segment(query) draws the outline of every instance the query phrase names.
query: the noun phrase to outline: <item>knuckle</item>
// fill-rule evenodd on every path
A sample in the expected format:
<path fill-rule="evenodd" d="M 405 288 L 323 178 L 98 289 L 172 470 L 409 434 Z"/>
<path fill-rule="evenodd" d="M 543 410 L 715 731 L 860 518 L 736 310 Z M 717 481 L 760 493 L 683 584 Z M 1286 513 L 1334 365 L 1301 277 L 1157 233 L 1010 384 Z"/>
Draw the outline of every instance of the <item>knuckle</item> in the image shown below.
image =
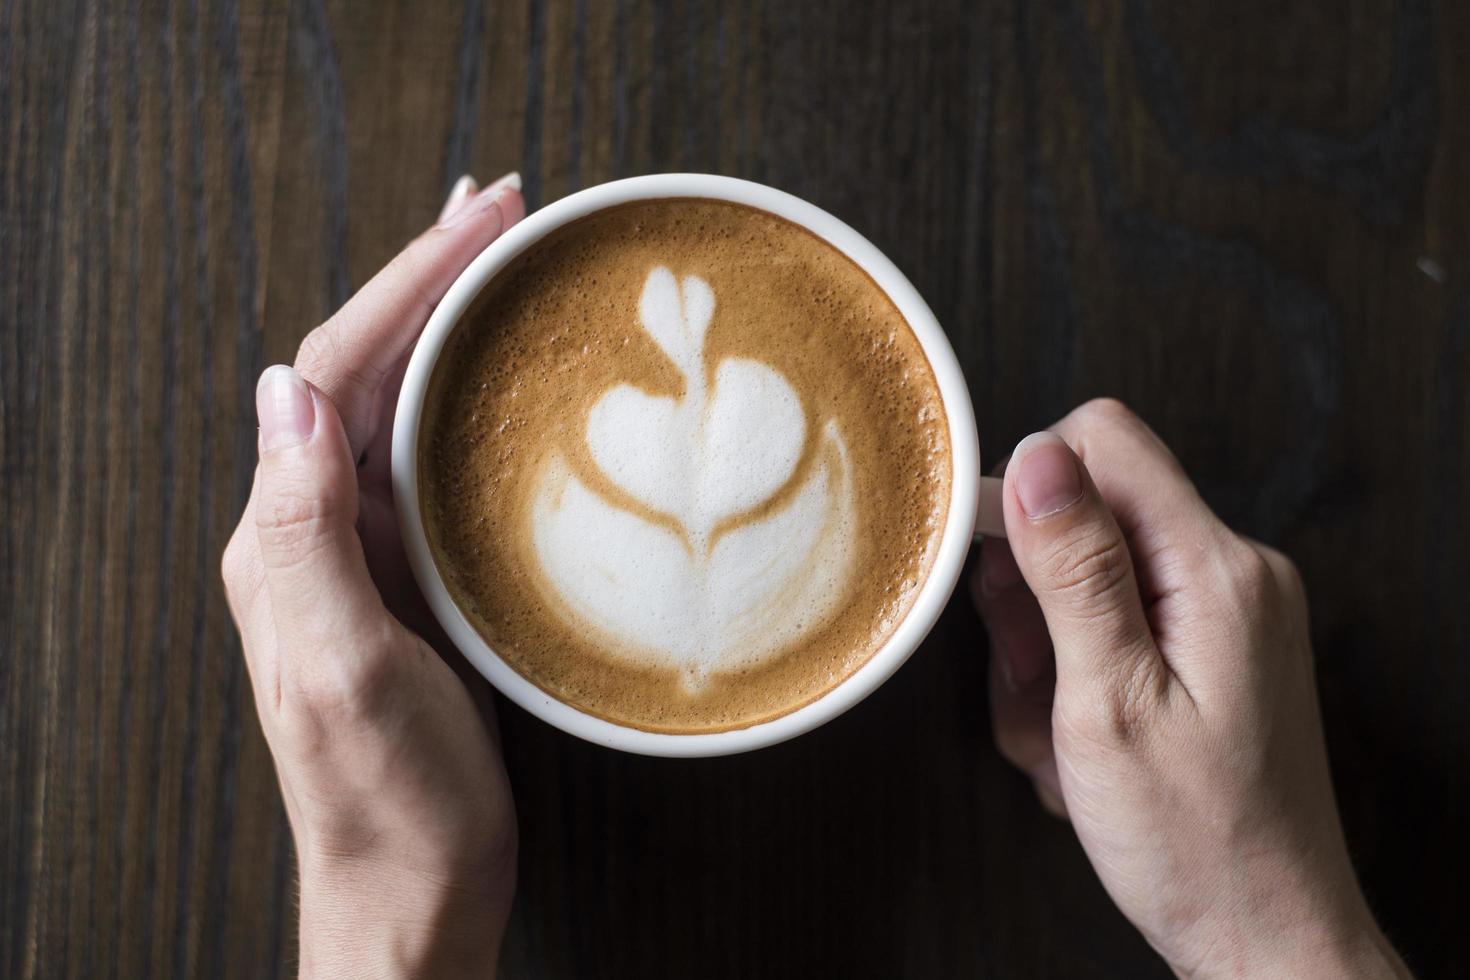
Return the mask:
<path fill-rule="evenodd" d="M 1238 607 L 1247 610 L 1264 607 L 1272 601 L 1276 592 L 1276 579 L 1270 560 L 1257 548 L 1239 539 L 1224 552 L 1224 586 L 1233 603 Z"/>
<path fill-rule="evenodd" d="M 309 666 L 294 672 L 290 684 L 290 700 L 299 711 L 315 719 L 336 722 L 377 717 L 386 701 L 395 691 L 399 683 L 398 672 L 393 669 L 396 662 L 395 651 L 385 637 L 369 641 L 359 640 L 350 643 L 350 649 L 330 649 L 331 643 L 320 644 L 328 649 L 316 651 Z"/>
<path fill-rule="evenodd" d="M 315 381 L 330 373 L 335 373 L 335 366 L 344 359 L 340 341 L 330 322 L 321 325 L 309 332 L 300 344 L 295 364 L 302 376 Z"/>
<path fill-rule="evenodd" d="M 247 557 L 241 531 L 237 528 L 227 543 L 221 555 L 221 576 L 227 595 L 234 595 L 246 581 L 246 570 Z"/>
<path fill-rule="evenodd" d="M 343 319 L 352 315 L 345 307 L 336 317 L 310 332 L 303 341 L 298 351 L 296 366 L 302 376 L 315 383 L 329 394 L 345 389 L 355 396 L 370 396 L 380 385 L 382 377 L 371 358 L 362 358 L 343 337 L 344 333 L 351 333 L 350 325 L 344 328 Z"/>
<path fill-rule="evenodd" d="M 243 613 L 253 600 L 262 585 L 263 569 L 258 555 L 251 546 L 246 532 L 248 525 L 242 523 L 235 531 L 227 543 L 220 560 L 221 574 L 226 600 L 233 617 L 238 624 L 243 621 Z"/>
<path fill-rule="evenodd" d="M 281 487 L 267 499 L 262 499 L 256 509 L 256 524 L 263 555 L 273 565 L 290 565 L 306 559 L 326 540 L 328 528 L 343 518 L 340 506 L 332 497 L 294 480 Z"/>
<path fill-rule="evenodd" d="M 1065 598 L 1074 606 L 1084 611 L 1105 606 L 1128 579 L 1131 569 L 1131 559 L 1120 536 L 1092 526 L 1087 526 L 1075 530 L 1059 539 L 1043 560 L 1040 571 L 1049 591 Z"/>
<path fill-rule="evenodd" d="M 1135 743 L 1145 732 L 1159 698 L 1158 673 L 1149 667 L 1134 667 L 1123 674 L 1112 687 L 1112 696 L 1104 699 L 1103 733 L 1114 745 L 1129 745 Z"/>
<path fill-rule="evenodd" d="M 1247 557 L 1241 561 L 1248 568 L 1230 586 L 1232 594 L 1242 606 L 1242 612 L 1249 620 L 1277 624 L 1299 624 L 1303 630 L 1307 615 L 1307 600 L 1304 582 L 1295 563 L 1283 553 L 1269 546 L 1258 543 L 1247 549 L 1254 553 L 1254 560 Z"/>
<path fill-rule="evenodd" d="M 1079 407 L 1069 419 L 1077 452 L 1092 465 L 1095 461 L 1105 472 L 1108 468 L 1147 462 L 1162 465 L 1187 484 L 1188 478 L 1181 464 L 1169 447 L 1140 415 L 1116 398 L 1105 397 L 1093 399 Z"/>
<path fill-rule="evenodd" d="M 336 365 L 335 376 L 337 384 L 358 398 L 370 400 L 382 382 L 384 376 L 369 362 L 360 362 L 356 359 L 346 359 Z"/>
<path fill-rule="evenodd" d="M 1304 597 L 1305 591 L 1304 582 L 1299 567 L 1290 557 L 1276 549 L 1263 545 L 1261 550 L 1276 580 L 1289 597 Z"/>
<path fill-rule="evenodd" d="M 1143 740 L 1149 731 L 1158 706 L 1166 693 L 1163 689 L 1164 681 L 1159 671 L 1149 666 L 1136 664 L 1100 678 L 1099 685 L 1088 689 L 1081 698 L 1068 697 L 1057 711 L 1057 729 L 1073 742 L 1122 750 L 1134 747 Z"/>
<path fill-rule="evenodd" d="M 1121 401 L 1112 397 L 1098 397 L 1090 400 L 1078 408 L 1077 414 L 1080 419 L 1087 423 L 1102 427 L 1137 424 L 1139 420 L 1136 414 Z"/>

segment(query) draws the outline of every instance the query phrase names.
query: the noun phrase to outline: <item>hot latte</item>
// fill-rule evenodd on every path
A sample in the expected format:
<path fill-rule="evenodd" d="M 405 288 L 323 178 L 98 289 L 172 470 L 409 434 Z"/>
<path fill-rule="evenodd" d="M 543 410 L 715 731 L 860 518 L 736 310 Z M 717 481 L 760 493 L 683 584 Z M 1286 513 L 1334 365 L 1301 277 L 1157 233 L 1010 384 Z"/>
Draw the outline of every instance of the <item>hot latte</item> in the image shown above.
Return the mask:
<path fill-rule="evenodd" d="M 902 621 L 928 572 L 945 523 L 952 474 L 947 422 L 931 367 L 913 333 L 886 295 L 846 256 L 804 229 L 766 212 L 723 202 L 673 198 L 606 209 L 549 233 L 490 282 L 458 323 L 434 369 L 420 432 L 421 507 L 434 559 L 459 607 L 503 660 L 550 695 L 596 716 L 649 731 L 691 733 L 739 728 L 783 715 L 820 697 L 864 664 Z"/>

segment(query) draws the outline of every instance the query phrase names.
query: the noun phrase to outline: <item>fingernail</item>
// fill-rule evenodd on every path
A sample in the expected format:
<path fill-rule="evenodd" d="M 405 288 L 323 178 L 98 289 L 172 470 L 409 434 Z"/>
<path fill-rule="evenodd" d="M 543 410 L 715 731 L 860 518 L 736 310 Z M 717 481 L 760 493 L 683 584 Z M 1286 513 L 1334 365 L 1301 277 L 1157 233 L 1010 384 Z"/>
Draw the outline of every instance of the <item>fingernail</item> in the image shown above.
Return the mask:
<path fill-rule="evenodd" d="M 257 386 L 256 399 L 262 450 L 270 450 L 288 447 L 304 442 L 313 432 L 315 421 L 315 408 L 311 394 L 304 381 L 293 368 L 283 365 L 273 365 L 263 373 Z"/>
<path fill-rule="evenodd" d="M 488 186 L 485 190 L 493 196 L 498 196 L 499 192 L 508 188 L 518 192 L 522 190 L 522 178 L 518 171 L 512 171 L 499 178 Z"/>
<path fill-rule="evenodd" d="M 1065 510 L 1082 497 L 1082 482 L 1076 459 L 1069 447 L 1054 433 L 1044 431 L 1027 436 L 1015 449 L 1013 465 L 1018 467 L 1016 482 L 1017 495 L 1028 518 L 1037 519 L 1047 517 Z"/>
<path fill-rule="evenodd" d="M 441 225 L 461 208 L 476 191 L 478 186 L 472 176 L 465 174 L 459 178 L 453 186 L 438 216 L 437 223 Z"/>
<path fill-rule="evenodd" d="M 498 207 L 497 197 L 500 192 L 492 185 L 470 196 L 467 201 L 451 214 L 439 223 L 438 227 L 442 229 L 455 226 Z"/>

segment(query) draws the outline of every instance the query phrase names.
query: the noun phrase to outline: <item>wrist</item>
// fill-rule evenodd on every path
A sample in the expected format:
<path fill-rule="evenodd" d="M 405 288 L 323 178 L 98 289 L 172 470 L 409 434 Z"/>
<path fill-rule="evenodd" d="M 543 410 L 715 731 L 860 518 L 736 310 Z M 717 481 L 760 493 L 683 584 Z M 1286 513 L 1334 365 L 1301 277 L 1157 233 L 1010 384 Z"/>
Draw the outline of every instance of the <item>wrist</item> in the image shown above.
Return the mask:
<path fill-rule="evenodd" d="M 1291 977 L 1297 980 L 1399 980 L 1412 976 L 1379 929 L 1365 907 L 1348 914 L 1307 916 L 1279 921 L 1250 935 L 1242 930 L 1211 945 L 1211 952 L 1190 970 L 1171 963 L 1176 975 L 1191 980 L 1222 980 L 1226 978 Z"/>
<path fill-rule="evenodd" d="M 1324 980 L 1399 980 L 1411 977 L 1406 968 L 1380 931 L 1365 911 L 1363 919 L 1353 931 L 1308 942 L 1288 952 L 1273 963 L 1263 964 L 1263 971 L 1255 974 L 1261 976 L 1291 976 L 1307 979 L 1320 977 Z"/>
<path fill-rule="evenodd" d="M 465 888 L 434 876 L 373 864 L 303 858 L 301 864 L 300 907 L 300 976 L 386 978 L 426 976 L 447 977 L 494 975 L 513 888 L 513 865 L 480 888 Z"/>

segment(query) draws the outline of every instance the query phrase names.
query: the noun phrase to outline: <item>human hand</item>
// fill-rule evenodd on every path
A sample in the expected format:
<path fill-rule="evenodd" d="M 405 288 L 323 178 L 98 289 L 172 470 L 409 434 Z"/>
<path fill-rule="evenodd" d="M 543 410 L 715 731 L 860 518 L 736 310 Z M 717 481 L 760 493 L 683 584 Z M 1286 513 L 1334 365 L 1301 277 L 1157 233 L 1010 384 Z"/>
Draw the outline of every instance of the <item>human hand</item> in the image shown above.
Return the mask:
<path fill-rule="evenodd" d="M 1333 796 L 1316 694 L 1304 591 L 1295 566 L 1279 552 L 1230 532 L 1206 506 L 1178 463 L 1152 431 L 1117 402 L 1102 400 L 1083 405 L 1048 431 L 1023 439 L 1003 471 L 1007 541 L 986 539 L 972 589 L 990 634 L 992 721 L 1000 752 L 1031 777 L 1046 808 L 1069 818 L 1094 868 L 1116 904 L 1180 977 L 1388 977 L 1409 975 L 1373 922 L 1351 868 Z"/>
<path fill-rule="evenodd" d="M 272 752 L 295 841 L 300 872 L 300 971 L 305 976 L 482 975 L 493 972 L 514 888 L 517 827 L 490 700 L 483 681 L 455 675 L 463 663 L 451 650 L 446 663 L 426 641 L 440 638 L 402 554 L 389 479 L 392 416 L 408 355 L 431 312 L 455 278 L 486 246 L 525 214 L 514 174 L 475 194 L 471 180 L 457 184 L 438 225 L 422 234 L 302 344 L 294 367 L 267 368 L 257 388 L 260 460 L 249 504 L 223 555 L 222 569 L 231 611 L 240 631 L 261 724 Z"/>

